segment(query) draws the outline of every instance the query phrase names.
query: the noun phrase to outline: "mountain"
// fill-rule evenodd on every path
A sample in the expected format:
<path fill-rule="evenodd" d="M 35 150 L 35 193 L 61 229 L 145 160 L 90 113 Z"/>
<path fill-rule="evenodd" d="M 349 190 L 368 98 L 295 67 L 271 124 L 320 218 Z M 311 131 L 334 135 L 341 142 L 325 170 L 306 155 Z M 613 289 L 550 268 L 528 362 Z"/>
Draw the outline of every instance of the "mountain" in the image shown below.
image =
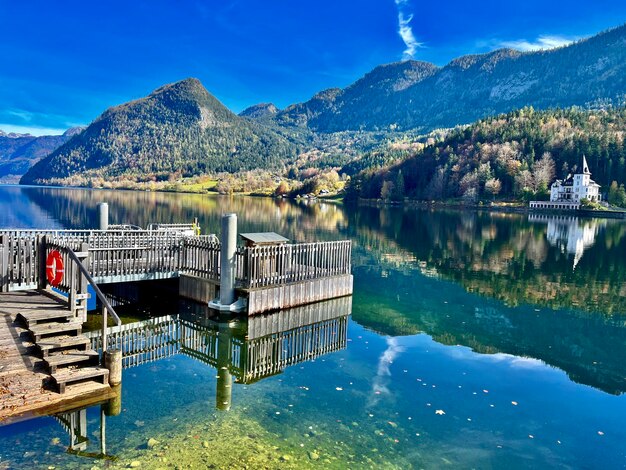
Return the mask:
<path fill-rule="evenodd" d="M 281 169 L 285 163 L 294 159 L 297 152 L 295 145 L 269 128 L 232 113 L 205 89 L 198 79 L 190 78 L 157 89 L 147 97 L 108 109 L 80 134 L 31 168 L 22 178 L 21 184 L 40 184 L 54 180 L 58 182 L 77 173 L 88 179 L 96 177 L 107 178 L 125 178 L 145 181 L 166 178 L 173 173 L 185 176 L 220 171 L 234 172 L 256 168 Z"/>
<path fill-rule="evenodd" d="M 355 162 L 379 142 L 406 139 L 398 144 L 394 158 L 405 157 L 414 147 L 407 141 L 435 129 L 444 129 L 532 106 L 536 110 L 576 106 L 599 109 L 626 102 L 626 24 L 559 49 L 524 53 L 510 49 L 501 49 L 485 54 L 469 55 L 454 60 L 444 67 L 417 61 L 405 61 L 379 66 L 346 88 L 332 88 L 319 92 L 306 102 L 291 105 L 282 110 L 270 103 L 255 105 L 237 115 L 228 110 L 194 78 L 161 87 L 147 97 L 108 109 L 82 133 L 64 144 L 28 171 L 22 179 L 22 183 L 87 184 L 96 179 L 145 182 L 158 181 L 202 174 L 257 169 L 280 171 L 290 167 L 293 175 L 311 175 L 315 169 L 326 170 L 343 168 L 342 173 L 353 174 L 366 167 L 389 163 L 390 153 L 370 154 L 368 159 Z M 455 186 L 449 194 L 455 197 L 459 191 Z M 513 186 L 504 185 L 503 194 Z M 457 172 L 454 177 L 459 179 L 464 175 Z"/>
<path fill-rule="evenodd" d="M 379 66 L 345 89 L 332 89 L 316 95 L 309 101 L 289 106 L 275 116 L 276 121 L 282 125 L 305 126 L 317 132 L 332 132 L 350 130 L 398 130 L 419 129 L 423 131 L 469 123 L 485 117 L 529 106 L 541 109 L 556 107 L 585 106 L 607 100 L 623 100 L 626 93 L 626 24 L 595 36 L 558 49 L 524 53 L 510 49 L 501 49 L 485 54 L 463 56 L 442 67 L 423 62 L 409 61 Z"/>
<path fill-rule="evenodd" d="M 6 133 L 0 130 L 0 181 L 9 182 L 16 182 L 35 163 L 69 140 L 72 137 L 82 132 L 83 128 L 79 127 L 75 127 L 67 130 L 63 135 L 45 136 L 36 137 L 29 134 Z"/>
<path fill-rule="evenodd" d="M 261 104 L 254 105 L 247 108 L 239 114 L 239 116 L 252 118 L 253 119 L 258 119 L 275 116 L 280 110 L 272 103 L 259 103 Z"/>

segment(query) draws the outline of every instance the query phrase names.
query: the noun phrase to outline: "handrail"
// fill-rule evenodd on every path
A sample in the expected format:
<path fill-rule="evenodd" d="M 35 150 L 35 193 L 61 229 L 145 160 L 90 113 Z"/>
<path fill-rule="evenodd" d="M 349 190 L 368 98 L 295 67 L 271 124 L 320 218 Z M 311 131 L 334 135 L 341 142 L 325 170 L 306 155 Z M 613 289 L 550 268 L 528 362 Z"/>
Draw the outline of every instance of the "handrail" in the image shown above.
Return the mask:
<path fill-rule="evenodd" d="M 95 282 L 90 274 L 76 254 L 72 249 L 68 249 L 68 253 L 70 257 L 76 264 L 81 272 L 85 277 L 89 283 L 93 288 L 97 296 L 101 301 L 104 306 L 108 312 L 110 312 L 118 326 L 122 323 L 119 317 L 104 295 Z"/>

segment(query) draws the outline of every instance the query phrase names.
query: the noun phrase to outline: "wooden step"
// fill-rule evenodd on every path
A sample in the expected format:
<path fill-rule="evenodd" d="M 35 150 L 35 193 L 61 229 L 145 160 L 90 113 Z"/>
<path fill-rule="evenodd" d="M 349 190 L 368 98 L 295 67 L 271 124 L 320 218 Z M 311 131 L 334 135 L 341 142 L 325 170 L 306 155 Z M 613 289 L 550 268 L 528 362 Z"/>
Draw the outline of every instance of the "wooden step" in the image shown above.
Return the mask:
<path fill-rule="evenodd" d="M 38 342 L 37 345 L 41 351 L 43 358 L 48 357 L 51 353 L 61 351 L 75 349 L 85 351 L 90 347 L 90 340 L 82 335 L 77 336 L 61 336 L 43 339 Z"/>
<path fill-rule="evenodd" d="M 52 374 L 56 373 L 58 368 L 74 365 L 83 367 L 88 366 L 97 366 L 99 362 L 99 355 L 97 351 L 91 350 L 64 350 L 66 351 L 57 352 L 50 355 L 44 359 L 48 367 L 50 373 Z"/>
<path fill-rule="evenodd" d="M 63 394 L 67 385 L 86 381 L 93 380 L 106 384 L 108 383 L 108 377 L 109 373 L 108 369 L 101 367 L 87 367 L 85 368 L 75 368 L 62 369 L 51 375 L 52 379 L 56 386 L 59 393 Z"/>
<path fill-rule="evenodd" d="M 23 311 L 16 316 L 16 322 L 17 322 L 23 325 L 27 328 L 39 324 L 51 322 L 67 322 L 72 319 L 72 315 L 69 310 L 65 309 L 54 308 L 54 309 L 30 311 Z"/>
<path fill-rule="evenodd" d="M 74 322 L 49 322 L 51 323 L 46 323 L 35 325 L 29 328 L 35 342 L 38 343 L 42 338 L 55 335 L 62 335 L 77 336 L 81 334 L 82 330 L 82 323 Z"/>

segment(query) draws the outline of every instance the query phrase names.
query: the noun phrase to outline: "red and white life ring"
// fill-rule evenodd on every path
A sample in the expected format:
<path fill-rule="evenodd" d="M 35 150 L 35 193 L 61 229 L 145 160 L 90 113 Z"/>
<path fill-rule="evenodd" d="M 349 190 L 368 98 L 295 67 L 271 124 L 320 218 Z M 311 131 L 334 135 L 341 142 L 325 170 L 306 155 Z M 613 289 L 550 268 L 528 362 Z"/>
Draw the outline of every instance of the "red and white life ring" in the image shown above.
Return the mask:
<path fill-rule="evenodd" d="M 46 259 L 46 276 L 48 281 L 50 285 L 54 286 L 58 286 L 63 279 L 64 273 L 64 266 L 62 257 L 58 250 L 51 250 Z"/>

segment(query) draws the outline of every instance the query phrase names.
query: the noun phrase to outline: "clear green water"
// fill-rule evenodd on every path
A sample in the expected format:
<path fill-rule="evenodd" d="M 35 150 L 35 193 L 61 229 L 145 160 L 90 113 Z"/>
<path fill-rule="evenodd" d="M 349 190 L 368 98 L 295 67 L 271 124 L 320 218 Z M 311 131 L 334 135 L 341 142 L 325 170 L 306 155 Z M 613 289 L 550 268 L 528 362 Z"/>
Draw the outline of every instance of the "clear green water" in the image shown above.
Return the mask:
<path fill-rule="evenodd" d="M 620 468 L 626 466 L 626 304 L 626 223 L 615 221 L 583 220 L 531 220 L 524 215 L 367 208 L 351 209 L 325 204 L 307 205 L 264 199 L 126 192 L 0 187 L 0 226 L 86 228 L 94 224 L 96 202 L 108 201 L 114 223 L 180 222 L 198 217 L 203 228 L 217 230 L 220 213 L 237 211 L 240 231 L 275 231 L 297 241 L 352 238 L 355 286 L 345 348 L 287 367 L 283 372 L 248 385 L 233 384 L 231 411 L 216 411 L 217 370 L 183 353 L 124 370 L 121 415 L 106 418 L 107 452 L 119 460 L 106 461 L 66 454 L 68 435 L 53 418 L 42 418 L 0 427 L 0 468 L 128 467 L 132 462 L 144 468 L 296 468 L 300 467 L 345 468 Z M 100 408 L 87 410 L 89 441 L 87 451 L 99 452 Z M 148 449 L 149 438 L 159 441 Z"/>

